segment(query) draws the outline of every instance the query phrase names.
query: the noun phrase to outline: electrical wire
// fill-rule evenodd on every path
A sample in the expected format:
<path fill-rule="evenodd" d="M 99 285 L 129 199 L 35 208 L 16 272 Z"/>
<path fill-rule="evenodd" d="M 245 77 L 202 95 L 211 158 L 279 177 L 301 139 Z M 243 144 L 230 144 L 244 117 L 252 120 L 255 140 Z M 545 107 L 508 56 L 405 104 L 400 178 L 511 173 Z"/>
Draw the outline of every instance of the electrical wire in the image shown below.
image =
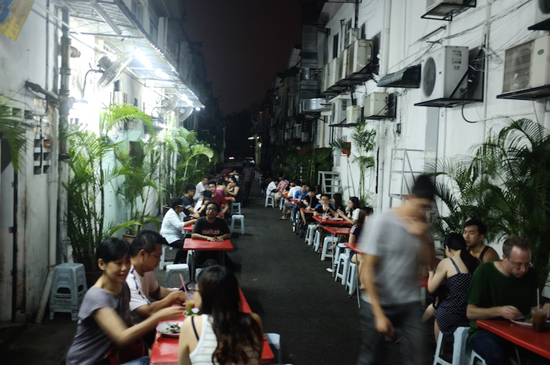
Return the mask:
<path fill-rule="evenodd" d="M 465 104 L 462 104 L 461 113 L 463 118 L 467 123 L 474 124 L 480 122 L 478 121 L 471 121 L 466 118 L 464 114 L 464 110 Z"/>

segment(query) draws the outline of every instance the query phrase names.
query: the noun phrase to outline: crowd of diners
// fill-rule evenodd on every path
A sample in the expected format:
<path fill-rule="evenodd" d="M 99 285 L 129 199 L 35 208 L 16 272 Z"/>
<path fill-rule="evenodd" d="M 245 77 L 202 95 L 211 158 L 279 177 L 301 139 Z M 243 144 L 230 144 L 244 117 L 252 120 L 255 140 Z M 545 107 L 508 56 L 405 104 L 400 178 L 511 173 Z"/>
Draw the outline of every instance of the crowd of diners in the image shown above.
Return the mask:
<path fill-rule="evenodd" d="M 342 195 L 337 193 L 330 196 L 298 180 L 290 181 L 283 176 L 264 182 L 265 193 L 274 197 L 276 208 L 280 199 L 286 199 L 281 219 L 290 219 L 299 226 L 305 227 L 312 222 L 300 208 L 311 208 L 312 216 L 341 217 L 353 225 L 349 237 L 341 237 L 363 253 L 354 257 L 359 274 L 362 304 L 360 311 L 363 330 L 363 343 L 358 364 L 383 364 L 379 349 L 384 338 L 401 340 L 404 364 L 426 364 L 434 361 L 424 352 L 422 324 L 434 318 L 434 335 L 436 343 L 440 336 L 452 336 L 458 327 L 468 327 L 468 344 L 488 364 L 506 364 L 518 354 L 517 349 L 503 338 L 478 326 L 475 321 L 486 319 L 516 319 L 529 315 L 539 299 L 548 319 L 550 315 L 550 304 L 547 298 L 538 298 L 536 274 L 531 267 L 531 250 L 529 242 L 515 234 L 504 240 L 502 257 L 484 242 L 488 227 L 480 220 L 473 217 L 463 222 L 463 231 L 449 233 L 443 238 L 443 259 L 436 258 L 429 217 L 434 208 L 435 188 L 429 176 L 421 175 L 416 178 L 412 193 L 400 207 L 390 209 L 372 216 L 372 207 L 360 207 L 357 197 L 350 197 L 346 209 L 342 205 Z M 427 289 L 433 296 L 433 302 L 422 312 L 419 285 L 419 272 L 427 273 Z M 532 363 L 548 363 L 525 350 L 520 355 Z"/>
<path fill-rule="evenodd" d="M 193 226 L 191 237 L 195 240 L 222 241 L 231 237 L 226 220 L 229 205 L 233 202 L 240 202 L 249 194 L 250 185 L 240 188 L 239 183 L 239 173 L 233 172 L 225 176 L 206 176 L 196 185 L 186 184 L 182 197 L 174 198 L 164 217 L 160 232 L 143 228 L 131 243 L 112 237 L 99 242 L 96 249 L 96 260 L 101 276 L 87 292 L 80 307 L 77 331 L 67 356 L 67 364 L 125 364 L 134 365 L 149 364 L 149 354 L 154 342 L 156 327 L 159 322 L 181 318 L 191 292 L 198 313 L 185 319 L 181 328 L 178 353 L 178 364 L 210 363 L 215 364 L 259 364 L 263 343 L 262 322 L 257 314 L 241 313 L 239 287 L 235 273 L 236 267 L 228 257 L 221 261 L 217 252 L 197 251 L 193 265 L 202 268 L 195 282 L 187 283 L 186 288 L 164 288 L 156 281 L 153 272 L 161 260 L 164 244 L 177 248 L 175 264 L 186 260 L 183 249 L 185 226 Z M 247 164 L 242 175 L 251 182 L 252 168 Z"/>

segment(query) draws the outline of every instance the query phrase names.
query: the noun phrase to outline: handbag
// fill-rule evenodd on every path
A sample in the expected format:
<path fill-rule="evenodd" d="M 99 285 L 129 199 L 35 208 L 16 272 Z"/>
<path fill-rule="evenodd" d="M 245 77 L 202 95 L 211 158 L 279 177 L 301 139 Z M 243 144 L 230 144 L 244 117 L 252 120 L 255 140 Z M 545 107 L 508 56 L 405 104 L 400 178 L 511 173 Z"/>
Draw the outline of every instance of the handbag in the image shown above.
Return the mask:
<path fill-rule="evenodd" d="M 140 358 L 148 355 L 147 347 L 144 344 L 141 338 L 133 342 L 122 348 L 115 346 L 111 347 L 107 352 L 106 357 L 110 365 L 120 365 Z"/>

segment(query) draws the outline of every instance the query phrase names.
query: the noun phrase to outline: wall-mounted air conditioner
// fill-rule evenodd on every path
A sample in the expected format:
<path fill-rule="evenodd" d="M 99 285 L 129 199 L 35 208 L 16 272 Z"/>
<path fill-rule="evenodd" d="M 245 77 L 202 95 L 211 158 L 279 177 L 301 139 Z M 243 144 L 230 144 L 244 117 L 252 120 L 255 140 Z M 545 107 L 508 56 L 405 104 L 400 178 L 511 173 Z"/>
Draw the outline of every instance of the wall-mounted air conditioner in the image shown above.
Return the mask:
<path fill-rule="evenodd" d="M 432 10 L 436 7 L 443 3 L 448 4 L 457 4 L 462 5 L 466 1 L 470 1 L 468 0 L 427 0 L 426 7 L 426 12 L 430 12 Z"/>
<path fill-rule="evenodd" d="M 348 76 L 348 64 L 349 52 L 349 48 L 344 49 L 339 56 L 339 66 L 338 68 L 339 72 L 339 76 L 338 81 L 344 79 Z"/>
<path fill-rule="evenodd" d="M 320 87 L 320 91 L 323 92 L 328 88 L 329 70 L 329 63 L 325 64 L 322 70 L 321 75 Z"/>
<path fill-rule="evenodd" d="M 550 19 L 550 0 L 536 0 L 537 3 L 536 8 L 535 19 L 535 23 L 539 23 L 544 21 Z"/>
<path fill-rule="evenodd" d="M 389 118 L 394 116 L 390 114 L 389 100 L 388 93 L 378 92 L 374 92 L 369 94 L 364 97 L 364 117 L 367 119 L 376 119 Z"/>
<path fill-rule="evenodd" d="M 293 138 L 301 138 L 302 126 L 301 124 L 295 124 L 293 130 Z"/>
<path fill-rule="evenodd" d="M 329 75 L 328 88 L 334 85 L 338 81 L 340 80 L 339 75 L 340 77 L 339 66 L 339 57 L 335 57 L 329 64 Z"/>
<path fill-rule="evenodd" d="M 307 132 L 302 132 L 301 135 L 301 142 L 309 142 L 309 133 Z"/>
<path fill-rule="evenodd" d="M 359 106 L 355 105 L 351 105 L 346 107 L 346 124 L 355 124 L 360 122 L 361 109 Z"/>
<path fill-rule="evenodd" d="M 421 100 L 422 102 L 440 99 L 460 98 L 467 90 L 467 78 L 464 77 L 468 69 L 468 47 L 463 47 L 445 46 L 425 56 L 422 61 Z"/>
<path fill-rule="evenodd" d="M 520 91 L 532 89 L 550 85 L 550 68 L 548 60 L 550 56 L 550 35 L 546 35 L 541 37 L 510 48 L 505 51 L 503 90 L 503 94 L 510 93 L 516 93 Z M 534 91 L 532 96 L 536 96 L 538 92 Z"/>
<path fill-rule="evenodd" d="M 361 70 L 372 60 L 373 48 L 373 41 L 363 39 L 359 39 L 353 42 L 349 48 L 348 69 L 347 74 L 350 75 L 357 72 Z"/>
<path fill-rule="evenodd" d="M 345 47 L 347 47 L 360 38 L 360 29 L 358 28 L 352 28 L 347 31 L 347 33 Z"/>

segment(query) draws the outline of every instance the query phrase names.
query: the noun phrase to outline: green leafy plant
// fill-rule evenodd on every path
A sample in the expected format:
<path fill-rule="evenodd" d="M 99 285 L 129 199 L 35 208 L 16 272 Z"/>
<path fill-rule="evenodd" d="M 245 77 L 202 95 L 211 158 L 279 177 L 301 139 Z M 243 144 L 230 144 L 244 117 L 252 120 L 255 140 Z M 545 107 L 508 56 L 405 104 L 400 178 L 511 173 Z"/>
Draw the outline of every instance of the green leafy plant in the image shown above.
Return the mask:
<path fill-rule="evenodd" d="M 7 97 L 0 97 L 0 136 L 6 140 L 8 144 L 11 156 L 11 161 L 15 171 L 22 171 L 22 167 L 24 162 L 24 157 L 26 153 L 28 145 L 28 142 L 25 136 L 26 134 L 26 128 L 22 125 L 20 113 L 14 111 L 13 109 L 9 104 Z"/>

